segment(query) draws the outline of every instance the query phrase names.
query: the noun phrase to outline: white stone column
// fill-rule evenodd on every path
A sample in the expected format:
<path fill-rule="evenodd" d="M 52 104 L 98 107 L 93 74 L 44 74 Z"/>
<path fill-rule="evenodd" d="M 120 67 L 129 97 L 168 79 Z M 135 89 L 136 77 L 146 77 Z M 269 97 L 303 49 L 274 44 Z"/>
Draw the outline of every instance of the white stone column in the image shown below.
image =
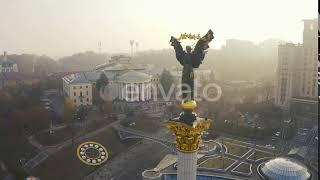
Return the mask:
<path fill-rule="evenodd" d="M 121 84 L 121 98 L 123 101 L 124 97 L 124 93 L 123 95 L 124 92 L 124 88 L 123 90 L 124 87 L 122 81 Z"/>
<path fill-rule="evenodd" d="M 147 84 L 147 99 L 150 100 L 150 85 L 148 81 Z"/>
<path fill-rule="evenodd" d="M 145 100 L 145 82 L 143 82 L 142 85 L 142 98 L 144 102 Z"/>
<path fill-rule="evenodd" d="M 124 84 L 124 90 L 125 88 L 124 93 L 124 97 L 126 101 L 128 101 L 127 88 L 127 84 Z"/>
<path fill-rule="evenodd" d="M 189 153 L 178 152 L 177 169 L 177 180 L 196 180 L 197 164 L 197 152 Z"/>
<path fill-rule="evenodd" d="M 117 83 L 117 91 L 119 99 L 123 98 L 121 96 L 122 94 L 121 83 Z"/>

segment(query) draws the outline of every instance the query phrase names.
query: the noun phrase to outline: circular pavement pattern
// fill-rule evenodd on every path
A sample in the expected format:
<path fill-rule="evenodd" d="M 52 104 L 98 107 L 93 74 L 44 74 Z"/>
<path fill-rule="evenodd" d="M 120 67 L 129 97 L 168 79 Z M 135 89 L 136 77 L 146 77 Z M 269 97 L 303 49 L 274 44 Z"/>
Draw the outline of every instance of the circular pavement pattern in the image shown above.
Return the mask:
<path fill-rule="evenodd" d="M 79 159 L 79 160 L 88 165 L 94 166 L 99 165 L 100 165 L 105 162 L 108 158 L 108 153 L 105 147 L 99 143 L 90 141 L 89 142 L 85 142 L 79 145 L 77 149 L 77 155 Z"/>

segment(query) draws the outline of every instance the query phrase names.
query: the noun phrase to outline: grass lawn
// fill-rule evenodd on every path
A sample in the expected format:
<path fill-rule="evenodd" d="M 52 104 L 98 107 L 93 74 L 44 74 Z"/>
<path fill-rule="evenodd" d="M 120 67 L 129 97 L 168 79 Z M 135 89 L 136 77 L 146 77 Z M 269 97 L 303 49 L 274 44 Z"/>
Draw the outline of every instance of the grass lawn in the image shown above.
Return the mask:
<path fill-rule="evenodd" d="M 9 171 L 17 175 L 17 179 L 24 179 L 26 176 L 26 174 L 22 168 L 19 162 L 19 160 L 23 158 L 27 160 L 31 158 L 37 154 L 38 150 L 31 145 L 26 138 L 22 137 L 18 137 L 9 135 L 1 135 L 0 138 L 1 145 L 0 146 L 0 158 L 4 163 Z"/>
<path fill-rule="evenodd" d="M 45 161 L 40 165 L 34 169 L 32 173 L 41 179 L 50 180 L 76 180 L 81 179 L 89 174 L 99 167 L 95 167 L 86 165 L 76 158 L 76 149 L 80 142 L 73 147 L 69 146 L 62 150 L 51 156 Z M 82 142 L 88 141 L 95 141 L 100 143 L 105 146 L 109 154 L 109 160 L 118 154 L 126 150 L 138 141 L 133 139 L 124 141 L 120 141 L 116 133 L 112 128 L 108 128 L 106 131 L 102 132 L 96 136 L 92 138 L 83 140 Z"/>
<path fill-rule="evenodd" d="M 62 129 L 56 130 L 55 130 L 53 134 L 49 134 L 51 133 L 47 131 L 35 135 L 35 139 L 41 144 L 45 146 L 50 146 L 55 145 L 68 139 L 71 138 L 72 134 L 71 132 L 72 132 L 70 127 L 67 127 Z"/>
<path fill-rule="evenodd" d="M 255 160 L 266 157 L 273 157 L 273 154 L 266 152 L 257 150 L 248 158 L 251 160 Z"/>
<path fill-rule="evenodd" d="M 148 133 L 153 133 L 158 131 L 160 127 L 160 122 L 162 121 L 158 118 L 146 117 L 148 118 L 136 119 L 126 120 L 122 122 L 122 125 L 129 128 L 136 130 L 141 131 Z M 130 126 L 129 124 L 131 123 L 134 122 L 135 124 Z"/>
<path fill-rule="evenodd" d="M 216 158 L 211 158 L 205 161 L 199 165 L 199 167 L 208 168 L 220 169 L 224 169 L 230 166 L 231 164 L 235 162 L 234 160 L 226 158 L 222 158 L 221 156 Z"/>
<path fill-rule="evenodd" d="M 235 169 L 233 170 L 244 173 L 250 173 L 250 164 L 247 163 L 243 163 L 243 162 Z"/>
<path fill-rule="evenodd" d="M 224 144 L 227 149 L 227 151 L 230 155 L 231 154 L 238 156 L 243 156 L 250 148 L 248 147 L 233 143 L 225 141 L 223 141 L 223 146 Z"/>
<path fill-rule="evenodd" d="M 55 130 L 53 134 L 50 134 L 49 131 L 41 133 L 35 135 L 35 139 L 39 141 L 39 143 L 45 146 L 51 146 L 56 145 L 69 139 L 72 137 L 72 128 L 70 127 L 65 127 L 65 128 L 57 130 Z M 74 136 L 76 137 L 80 134 L 81 134 L 93 131 L 103 127 L 112 122 L 114 120 L 101 120 L 99 121 L 93 121 L 89 123 L 86 127 L 80 127 L 76 125 L 74 127 L 74 132 L 75 132 Z"/>

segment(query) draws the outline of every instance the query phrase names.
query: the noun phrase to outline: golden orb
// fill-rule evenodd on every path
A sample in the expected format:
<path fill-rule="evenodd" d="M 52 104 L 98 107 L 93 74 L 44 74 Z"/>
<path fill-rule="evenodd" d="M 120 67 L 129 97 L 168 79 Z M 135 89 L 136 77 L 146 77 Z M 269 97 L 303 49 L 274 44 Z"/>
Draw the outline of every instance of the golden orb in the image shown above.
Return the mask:
<path fill-rule="evenodd" d="M 197 106 L 196 101 L 192 100 L 183 100 L 181 104 L 181 108 L 185 111 L 193 111 Z"/>

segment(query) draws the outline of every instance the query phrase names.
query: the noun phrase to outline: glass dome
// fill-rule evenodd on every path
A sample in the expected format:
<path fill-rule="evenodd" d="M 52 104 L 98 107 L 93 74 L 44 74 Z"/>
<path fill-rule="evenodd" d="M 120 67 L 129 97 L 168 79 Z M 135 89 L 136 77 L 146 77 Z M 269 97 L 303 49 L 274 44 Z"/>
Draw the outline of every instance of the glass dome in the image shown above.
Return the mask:
<path fill-rule="evenodd" d="M 261 169 L 260 169 L 263 176 L 264 176 L 268 179 L 285 180 L 306 180 L 310 179 L 311 175 L 307 168 L 302 164 L 294 160 L 289 158 L 280 157 L 278 158 L 272 159 L 261 165 Z"/>

